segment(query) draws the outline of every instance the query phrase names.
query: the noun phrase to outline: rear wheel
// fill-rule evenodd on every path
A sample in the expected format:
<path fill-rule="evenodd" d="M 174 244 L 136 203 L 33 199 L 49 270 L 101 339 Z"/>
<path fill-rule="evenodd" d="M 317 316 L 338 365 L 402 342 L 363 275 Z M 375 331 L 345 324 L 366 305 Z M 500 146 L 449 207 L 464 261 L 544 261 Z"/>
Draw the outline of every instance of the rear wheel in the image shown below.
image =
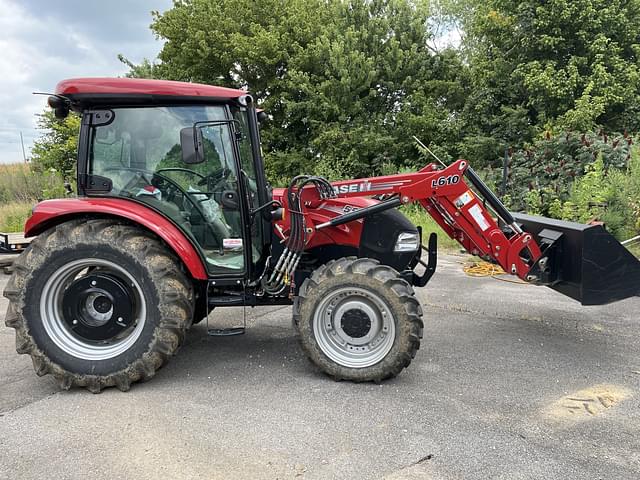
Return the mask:
<path fill-rule="evenodd" d="M 422 311 L 411 286 L 399 276 L 397 271 L 372 259 L 349 257 L 330 262 L 316 270 L 312 276 L 305 281 L 300 290 L 298 314 L 294 320 L 298 328 L 302 347 L 312 361 L 326 373 L 338 380 L 367 381 L 380 381 L 397 375 L 404 368 L 408 366 L 419 348 L 423 330 Z"/>
<path fill-rule="evenodd" d="M 135 381 L 149 379 L 178 350 L 193 316 L 193 293 L 191 284 L 181 269 L 178 261 L 159 240 L 136 227 L 109 220 L 69 221 L 41 234 L 14 264 L 14 273 L 4 293 L 10 301 L 5 323 L 16 330 L 16 350 L 31 356 L 37 375 L 51 373 L 65 389 L 75 386 L 83 386 L 95 393 L 108 386 L 115 386 L 124 391 Z"/>

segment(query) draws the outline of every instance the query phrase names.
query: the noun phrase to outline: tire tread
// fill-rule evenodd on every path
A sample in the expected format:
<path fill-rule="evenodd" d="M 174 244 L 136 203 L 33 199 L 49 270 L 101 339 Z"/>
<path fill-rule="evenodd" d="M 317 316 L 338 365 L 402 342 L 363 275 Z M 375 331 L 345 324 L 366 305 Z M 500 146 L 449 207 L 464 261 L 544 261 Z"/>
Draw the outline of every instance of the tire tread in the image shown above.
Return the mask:
<path fill-rule="evenodd" d="M 109 219 L 68 220 L 39 235 L 14 263 L 14 271 L 3 294 L 9 301 L 5 324 L 16 330 L 16 352 L 30 355 L 37 375 L 52 374 L 62 389 L 67 390 L 73 387 L 83 387 L 94 393 L 99 393 L 103 388 L 114 386 L 123 391 L 129 390 L 133 382 L 149 380 L 180 348 L 193 316 L 193 286 L 182 270 L 180 262 L 164 245 L 158 238 L 136 226 Z M 160 317 L 152 340 L 145 353 L 124 368 L 106 375 L 88 375 L 68 371 L 54 362 L 39 348 L 29 332 L 27 320 L 22 313 L 25 302 L 25 296 L 34 271 L 44 263 L 49 255 L 60 249 L 75 244 L 90 244 L 98 247 L 105 243 L 120 245 L 138 262 L 146 267 L 158 292 Z"/>
<path fill-rule="evenodd" d="M 411 285 L 400 277 L 399 273 L 389 266 L 380 264 L 377 260 L 367 258 L 347 257 L 331 261 L 315 270 L 305 281 L 299 290 L 300 314 L 294 319 L 299 333 L 298 337 L 302 348 L 307 357 L 323 371 L 337 381 L 346 380 L 357 382 L 380 382 L 398 375 L 404 368 L 408 367 L 420 347 L 424 326 L 422 319 L 423 311 Z M 357 369 L 342 366 L 332 361 L 322 353 L 313 336 L 313 316 L 308 310 L 304 316 L 303 309 L 311 309 L 319 302 L 323 294 L 321 286 L 337 277 L 344 277 L 343 283 L 358 281 L 358 276 L 368 277 L 369 285 L 388 293 L 398 302 L 400 318 L 396 318 L 397 323 L 405 323 L 408 328 L 398 344 L 398 350 L 373 366 Z"/>

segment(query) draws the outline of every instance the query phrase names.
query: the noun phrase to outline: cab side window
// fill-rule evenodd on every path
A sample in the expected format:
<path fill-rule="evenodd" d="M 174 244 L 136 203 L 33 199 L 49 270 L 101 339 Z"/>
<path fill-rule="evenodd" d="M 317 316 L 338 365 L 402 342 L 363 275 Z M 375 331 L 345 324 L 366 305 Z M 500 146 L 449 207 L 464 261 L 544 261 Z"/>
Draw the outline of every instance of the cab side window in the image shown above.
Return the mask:
<path fill-rule="evenodd" d="M 112 179 L 113 188 L 109 195 L 130 198 L 147 204 L 169 218 L 193 238 L 206 258 L 210 273 L 241 272 L 244 268 L 244 247 L 240 212 L 223 208 L 221 198 L 226 191 L 238 192 L 238 173 L 235 162 L 230 124 L 218 122 L 226 119 L 224 108 L 211 106 L 178 106 L 174 107 L 130 108 L 113 109 L 115 116 L 110 124 L 92 128 L 89 172 Z M 182 162 L 180 130 L 192 126 L 198 122 L 213 122 L 202 127 L 205 161 L 198 164 L 186 164 Z"/>

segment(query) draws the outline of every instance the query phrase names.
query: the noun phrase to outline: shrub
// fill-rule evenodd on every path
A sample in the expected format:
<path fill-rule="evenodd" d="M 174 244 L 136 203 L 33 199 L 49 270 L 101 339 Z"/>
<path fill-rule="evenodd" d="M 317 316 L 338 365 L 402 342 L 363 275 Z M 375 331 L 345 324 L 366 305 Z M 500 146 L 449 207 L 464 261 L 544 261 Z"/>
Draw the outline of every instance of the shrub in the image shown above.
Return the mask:
<path fill-rule="evenodd" d="M 599 156 L 596 161 L 586 167 L 584 175 L 575 181 L 571 189 L 568 199 L 560 204 L 557 198 L 553 204 L 553 209 L 549 208 L 549 213 L 558 218 L 586 223 L 593 221 L 603 221 L 607 227 L 618 239 L 622 240 L 637 235 L 640 230 L 640 154 L 637 149 L 633 149 L 628 166 L 622 169 L 611 167 L 607 169 L 604 163 L 603 155 Z"/>
<path fill-rule="evenodd" d="M 52 198 L 57 198 L 65 196 L 64 182 L 58 172 L 52 169 L 41 171 L 35 171 L 30 164 L 8 164 L 6 165 L 0 165 L 0 203 L 25 202 L 30 202 Z"/>
<path fill-rule="evenodd" d="M 512 210 L 531 210 L 532 206 L 537 214 L 551 216 L 550 209 L 558 209 L 557 199 L 563 202 L 568 200 L 575 179 L 581 177 L 588 166 L 601 156 L 605 172 L 611 168 L 618 169 L 625 169 L 630 159 L 633 141 L 628 135 L 608 135 L 602 131 L 582 134 L 569 132 L 554 136 L 548 134 L 543 138 L 538 140 L 529 148 L 511 153 L 506 193 Z M 502 169 L 493 169 L 485 174 L 489 181 L 501 184 Z"/>

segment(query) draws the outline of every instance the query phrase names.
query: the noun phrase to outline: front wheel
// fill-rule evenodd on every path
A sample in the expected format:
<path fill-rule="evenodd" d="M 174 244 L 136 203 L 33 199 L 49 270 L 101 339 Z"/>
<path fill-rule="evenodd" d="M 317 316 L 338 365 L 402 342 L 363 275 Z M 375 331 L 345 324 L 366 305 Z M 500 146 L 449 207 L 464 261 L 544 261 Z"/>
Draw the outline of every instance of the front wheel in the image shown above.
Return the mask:
<path fill-rule="evenodd" d="M 313 362 L 326 373 L 338 380 L 365 381 L 379 381 L 396 376 L 404 368 L 408 366 L 419 348 L 423 331 L 422 310 L 412 288 L 395 270 L 372 259 L 349 257 L 330 262 L 316 270 L 312 276 L 306 280 L 300 289 L 298 311 L 295 320 L 303 350 Z"/>

